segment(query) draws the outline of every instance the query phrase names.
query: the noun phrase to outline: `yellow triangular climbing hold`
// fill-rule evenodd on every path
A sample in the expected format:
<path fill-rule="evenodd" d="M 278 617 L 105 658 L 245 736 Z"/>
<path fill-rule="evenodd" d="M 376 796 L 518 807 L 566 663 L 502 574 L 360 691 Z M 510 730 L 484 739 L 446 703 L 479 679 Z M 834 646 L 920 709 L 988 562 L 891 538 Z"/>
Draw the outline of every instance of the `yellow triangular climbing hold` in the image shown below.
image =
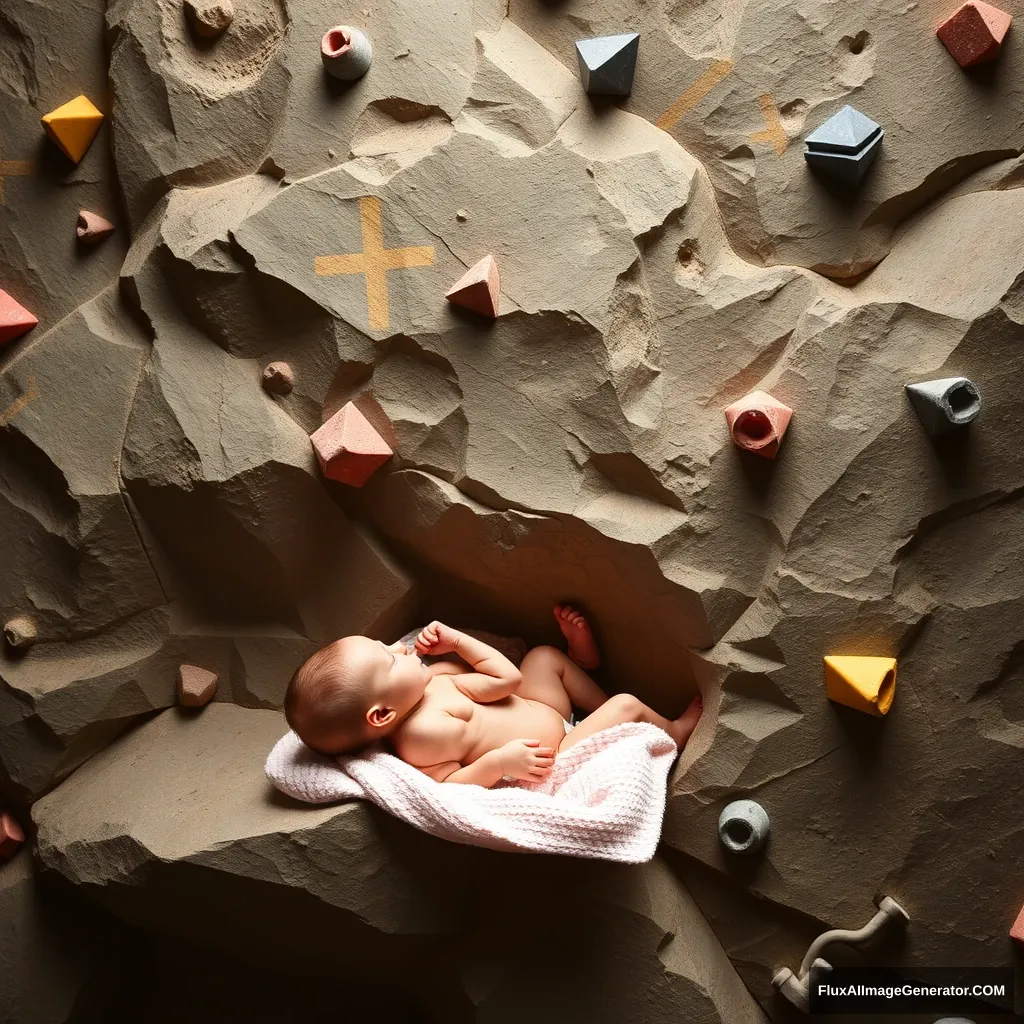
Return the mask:
<path fill-rule="evenodd" d="M 85 95 L 81 95 L 42 117 L 44 127 L 50 137 L 75 164 L 81 160 L 97 134 L 104 116 Z"/>
<path fill-rule="evenodd" d="M 894 658 L 859 656 L 830 656 L 824 658 L 827 696 L 832 700 L 857 710 L 877 716 L 885 715 L 891 706 L 895 689 L 897 662 Z"/>

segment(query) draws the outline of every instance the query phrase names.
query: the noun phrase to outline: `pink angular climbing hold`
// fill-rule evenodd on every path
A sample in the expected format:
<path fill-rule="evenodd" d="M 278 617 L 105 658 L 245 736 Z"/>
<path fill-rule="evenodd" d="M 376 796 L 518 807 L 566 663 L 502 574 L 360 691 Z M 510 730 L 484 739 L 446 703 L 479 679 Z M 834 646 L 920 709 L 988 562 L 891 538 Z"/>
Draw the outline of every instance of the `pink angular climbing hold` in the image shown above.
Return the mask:
<path fill-rule="evenodd" d="M 754 391 L 725 409 L 725 414 L 734 442 L 738 447 L 768 458 L 775 458 L 794 411 L 764 391 Z"/>
<path fill-rule="evenodd" d="M 110 236 L 115 230 L 114 225 L 104 218 L 89 211 L 79 210 L 76 230 L 77 238 L 85 244 L 94 244 Z"/>
<path fill-rule="evenodd" d="M 449 302 L 462 306 L 487 317 L 496 318 L 498 314 L 500 291 L 500 279 L 496 261 L 490 253 L 471 268 L 450 288 L 445 297 Z"/>
<path fill-rule="evenodd" d="M 0 344 L 5 344 L 13 341 L 38 324 L 38 319 L 5 291 L 0 290 Z"/>
<path fill-rule="evenodd" d="M 0 813 L 0 861 L 8 860 L 14 856 L 22 846 L 25 838 L 23 830 L 13 815 L 5 811 Z"/>
<path fill-rule="evenodd" d="M 937 28 L 937 35 L 961 67 L 968 67 L 995 59 L 999 54 L 1003 40 L 1012 22 L 1012 15 L 981 0 L 968 0 Z"/>
<path fill-rule="evenodd" d="M 181 664 L 178 670 L 178 700 L 180 705 L 191 707 L 205 706 L 213 697 L 217 687 L 218 675 L 208 670 L 194 665 Z"/>
<path fill-rule="evenodd" d="M 1024 946 L 1024 908 L 1023 906 L 1010 930 L 1010 937 L 1020 944 Z"/>
<path fill-rule="evenodd" d="M 393 456 L 393 451 L 353 402 L 349 402 L 312 434 L 311 438 L 322 472 L 330 479 L 360 488 L 380 466 Z"/>

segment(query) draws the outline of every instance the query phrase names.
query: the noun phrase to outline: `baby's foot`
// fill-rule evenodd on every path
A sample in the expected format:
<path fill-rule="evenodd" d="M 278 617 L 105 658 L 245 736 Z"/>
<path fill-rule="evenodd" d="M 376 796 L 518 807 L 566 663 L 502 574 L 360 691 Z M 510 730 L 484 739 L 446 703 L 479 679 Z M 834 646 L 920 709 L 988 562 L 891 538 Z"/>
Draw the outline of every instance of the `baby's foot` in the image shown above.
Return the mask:
<path fill-rule="evenodd" d="M 682 750 L 696 727 L 703 711 L 702 696 L 698 694 L 690 703 L 682 715 L 673 721 L 673 737 L 677 743 L 678 749 Z"/>
<path fill-rule="evenodd" d="M 600 654 L 595 640 L 588 624 L 581 612 L 569 605 L 555 605 L 554 612 L 560 628 L 568 644 L 568 657 L 585 670 L 596 668 L 600 661 Z"/>

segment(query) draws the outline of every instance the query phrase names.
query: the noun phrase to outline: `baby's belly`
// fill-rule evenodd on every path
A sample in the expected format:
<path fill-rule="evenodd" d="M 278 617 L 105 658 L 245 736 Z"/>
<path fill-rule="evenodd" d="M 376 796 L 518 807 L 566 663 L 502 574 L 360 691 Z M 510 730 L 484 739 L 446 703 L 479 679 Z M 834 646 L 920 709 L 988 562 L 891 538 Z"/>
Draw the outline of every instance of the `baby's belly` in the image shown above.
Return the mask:
<path fill-rule="evenodd" d="M 539 739 L 542 745 L 557 749 L 565 735 L 564 720 L 559 712 L 548 705 L 512 695 L 499 701 L 475 705 L 472 718 L 469 723 L 470 746 L 462 763 L 469 764 L 488 751 L 495 749 L 514 739 Z"/>

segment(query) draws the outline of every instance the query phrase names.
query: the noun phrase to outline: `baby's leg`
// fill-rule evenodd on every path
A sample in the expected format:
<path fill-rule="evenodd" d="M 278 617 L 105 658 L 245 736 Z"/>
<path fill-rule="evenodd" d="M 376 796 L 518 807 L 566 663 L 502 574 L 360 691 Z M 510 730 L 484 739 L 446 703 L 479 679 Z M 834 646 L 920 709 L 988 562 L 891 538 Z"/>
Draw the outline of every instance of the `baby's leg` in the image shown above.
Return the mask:
<path fill-rule="evenodd" d="M 609 698 L 586 673 L 563 652 L 551 646 L 540 646 L 530 650 L 523 659 L 520 668 L 522 680 L 515 694 L 525 699 L 538 701 L 553 707 L 568 721 L 573 704 L 587 711 L 593 711 L 607 702 Z"/>
<path fill-rule="evenodd" d="M 559 754 L 586 737 L 613 726 L 629 722 L 645 722 L 657 725 L 671 736 L 679 749 L 683 748 L 696 726 L 702 711 L 702 700 L 700 696 L 695 698 L 680 718 L 669 720 L 659 715 L 631 694 L 616 694 L 610 698 L 599 708 L 589 715 L 565 736 L 558 749 Z"/>

